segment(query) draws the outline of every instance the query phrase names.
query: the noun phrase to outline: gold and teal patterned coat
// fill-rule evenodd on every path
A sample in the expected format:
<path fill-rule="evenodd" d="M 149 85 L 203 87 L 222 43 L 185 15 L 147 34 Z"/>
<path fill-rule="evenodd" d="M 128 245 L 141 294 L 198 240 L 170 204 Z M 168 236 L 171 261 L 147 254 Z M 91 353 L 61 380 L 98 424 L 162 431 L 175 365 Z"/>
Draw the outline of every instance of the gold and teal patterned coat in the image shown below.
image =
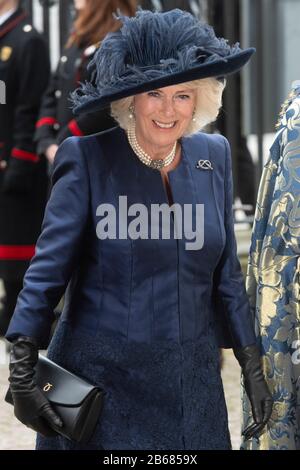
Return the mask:
<path fill-rule="evenodd" d="M 256 331 L 261 343 L 264 372 L 274 400 L 274 408 L 271 419 L 260 437 L 242 443 L 242 449 L 264 450 L 269 449 L 300 449 L 300 286 L 300 86 L 298 82 L 293 89 L 280 114 L 276 138 L 270 150 L 270 156 L 264 168 L 259 190 L 249 258 L 247 277 L 247 289 L 256 325 Z M 243 406 L 243 428 L 253 421 L 248 401 L 244 393 Z"/>

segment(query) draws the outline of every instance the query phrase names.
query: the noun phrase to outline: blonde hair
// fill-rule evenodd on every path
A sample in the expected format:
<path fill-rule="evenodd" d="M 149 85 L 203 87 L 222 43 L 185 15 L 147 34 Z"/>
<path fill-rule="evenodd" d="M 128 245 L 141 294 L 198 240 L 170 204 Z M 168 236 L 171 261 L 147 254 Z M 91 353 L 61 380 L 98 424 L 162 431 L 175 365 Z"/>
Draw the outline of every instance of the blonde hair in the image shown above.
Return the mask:
<path fill-rule="evenodd" d="M 183 83 L 185 88 L 192 88 L 197 90 L 196 103 L 194 116 L 184 134 L 185 136 L 194 134 L 216 120 L 222 105 L 222 94 L 225 87 L 225 83 L 218 80 L 215 78 L 211 77 Z M 117 121 L 121 128 L 127 130 L 130 124 L 129 109 L 134 99 L 134 95 L 111 103 L 111 116 Z"/>

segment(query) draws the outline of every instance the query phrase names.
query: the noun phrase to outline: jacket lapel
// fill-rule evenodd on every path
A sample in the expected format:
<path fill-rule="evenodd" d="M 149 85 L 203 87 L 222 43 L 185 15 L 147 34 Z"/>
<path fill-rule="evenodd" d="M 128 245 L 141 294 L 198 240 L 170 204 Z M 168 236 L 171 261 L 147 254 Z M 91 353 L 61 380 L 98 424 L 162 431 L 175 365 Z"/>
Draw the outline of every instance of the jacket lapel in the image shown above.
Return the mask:
<path fill-rule="evenodd" d="M 8 33 L 16 27 L 23 19 L 27 17 L 27 13 L 25 12 L 21 9 L 17 9 L 17 11 L 12 14 L 0 27 L 0 39 L 1 39 Z"/>

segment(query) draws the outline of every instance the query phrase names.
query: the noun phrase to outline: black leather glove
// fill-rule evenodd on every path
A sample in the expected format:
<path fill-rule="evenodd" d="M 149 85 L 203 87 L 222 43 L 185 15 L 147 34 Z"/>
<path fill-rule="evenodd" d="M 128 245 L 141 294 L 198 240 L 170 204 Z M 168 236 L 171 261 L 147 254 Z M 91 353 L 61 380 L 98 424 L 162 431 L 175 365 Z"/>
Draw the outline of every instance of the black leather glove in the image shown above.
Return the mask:
<path fill-rule="evenodd" d="M 244 384 L 246 392 L 251 404 L 252 411 L 254 422 L 248 427 L 242 433 L 246 440 L 254 436 L 258 436 L 272 415 L 273 400 L 262 372 L 260 353 L 258 346 L 254 344 L 239 349 L 235 349 L 234 353 L 241 367 L 244 378 Z"/>
<path fill-rule="evenodd" d="M 49 402 L 40 389 L 35 383 L 34 378 L 35 373 L 34 368 L 38 359 L 38 349 L 34 340 L 28 337 L 20 336 L 13 342 L 10 357 L 10 362 L 9 367 L 10 371 L 9 382 L 14 404 L 14 409 L 15 415 L 21 422 L 37 432 L 49 437 L 57 435 L 57 432 L 51 428 L 59 428 L 64 425 L 58 415 L 54 412 Z"/>

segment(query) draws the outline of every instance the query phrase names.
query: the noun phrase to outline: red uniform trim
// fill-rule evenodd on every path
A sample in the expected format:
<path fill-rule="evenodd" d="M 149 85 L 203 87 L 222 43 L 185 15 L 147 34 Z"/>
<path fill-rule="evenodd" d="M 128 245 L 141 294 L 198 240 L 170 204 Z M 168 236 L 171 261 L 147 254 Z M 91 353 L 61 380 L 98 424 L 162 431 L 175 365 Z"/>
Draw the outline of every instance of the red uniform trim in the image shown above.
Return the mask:
<path fill-rule="evenodd" d="M 73 119 L 68 123 L 68 127 L 71 132 L 74 136 L 83 136 L 84 134 L 79 127 L 75 119 Z"/>
<path fill-rule="evenodd" d="M 1 38 L 7 33 L 11 30 L 15 28 L 15 26 L 19 23 L 25 18 L 27 17 L 27 13 L 26 12 L 22 12 L 21 15 L 20 15 L 9 23 L 1 30 L 0 31 L 0 38 Z"/>
<path fill-rule="evenodd" d="M 19 159 L 36 163 L 40 160 L 39 156 L 35 154 L 21 149 L 13 148 L 11 154 L 12 157 Z"/>
<path fill-rule="evenodd" d="M 43 127 L 41 126 L 48 125 L 53 125 L 59 122 L 54 118 L 52 117 L 44 117 L 40 119 L 39 119 L 36 124 L 36 128 Z"/>
<path fill-rule="evenodd" d="M 29 260 L 34 256 L 35 252 L 35 245 L 0 245 L 0 259 L 5 260 Z"/>

